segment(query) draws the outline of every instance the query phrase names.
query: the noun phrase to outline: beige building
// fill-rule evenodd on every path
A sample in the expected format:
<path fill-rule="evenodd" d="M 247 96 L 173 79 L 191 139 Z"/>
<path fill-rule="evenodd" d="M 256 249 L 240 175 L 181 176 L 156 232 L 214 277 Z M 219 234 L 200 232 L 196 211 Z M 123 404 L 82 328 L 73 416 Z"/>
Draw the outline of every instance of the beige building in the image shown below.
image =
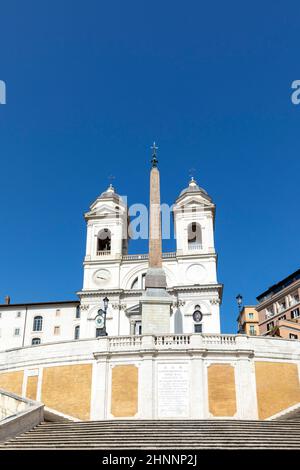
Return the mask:
<path fill-rule="evenodd" d="M 238 333 L 243 334 L 245 334 L 253 336 L 259 335 L 259 318 L 258 313 L 255 306 L 244 306 L 241 310 L 237 319 L 238 325 Z"/>
<path fill-rule="evenodd" d="M 285 339 L 296 339 L 300 340 L 300 269 L 269 288 L 269 289 L 257 297 L 258 303 L 256 307 L 259 317 L 259 329 L 261 335 L 279 336 Z"/>

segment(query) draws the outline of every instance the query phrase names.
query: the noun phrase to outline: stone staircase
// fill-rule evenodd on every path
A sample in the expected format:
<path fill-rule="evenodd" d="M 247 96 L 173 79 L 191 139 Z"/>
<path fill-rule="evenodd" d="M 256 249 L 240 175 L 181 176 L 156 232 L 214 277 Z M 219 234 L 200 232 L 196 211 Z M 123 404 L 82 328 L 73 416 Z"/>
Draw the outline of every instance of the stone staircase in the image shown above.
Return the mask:
<path fill-rule="evenodd" d="M 295 449 L 300 450 L 300 422 L 291 420 L 283 421 L 251 421 L 229 420 L 114 420 L 107 421 L 71 422 L 49 423 L 44 422 L 33 429 L 0 445 L 0 450 L 23 449 L 76 449 L 81 450 L 100 449 L 104 450 L 131 449 L 281 449 Z"/>

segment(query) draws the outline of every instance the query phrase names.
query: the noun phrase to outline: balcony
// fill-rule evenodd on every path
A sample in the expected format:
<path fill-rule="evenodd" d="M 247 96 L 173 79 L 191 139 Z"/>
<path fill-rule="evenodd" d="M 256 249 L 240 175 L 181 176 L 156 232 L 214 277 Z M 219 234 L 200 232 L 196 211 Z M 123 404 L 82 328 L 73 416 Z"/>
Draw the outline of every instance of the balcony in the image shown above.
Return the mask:
<path fill-rule="evenodd" d="M 97 256 L 106 257 L 104 256 L 109 256 L 111 255 L 111 251 L 109 250 L 103 250 L 101 251 L 97 251 Z"/>
<path fill-rule="evenodd" d="M 123 255 L 122 259 L 125 261 L 138 260 L 147 260 L 149 256 L 148 254 L 131 254 L 127 255 Z M 163 259 L 172 258 L 176 258 L 176 253 L 174 252 L 165 252 L 167 253 L 162 253 L 162 257 Z"/>
<path fill-rule="evenodd" d="M 194 243 L 196 244 L 188 244 L 188 250 L 191 251 L 198 251 L 202 250 L 202 244 L 198 244 Z"/>

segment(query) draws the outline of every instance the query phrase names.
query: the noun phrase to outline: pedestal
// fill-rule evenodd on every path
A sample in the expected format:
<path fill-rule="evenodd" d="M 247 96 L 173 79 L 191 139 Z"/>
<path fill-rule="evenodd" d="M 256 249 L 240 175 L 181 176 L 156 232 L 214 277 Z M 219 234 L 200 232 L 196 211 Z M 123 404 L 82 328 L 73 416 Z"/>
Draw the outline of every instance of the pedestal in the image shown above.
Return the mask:
<path fill-rule="evenodd" d="M 165 289 L 154 289 L 148 288 L 140 301 L 140 305 L 142 317 L 142 335 L 152 334 L 154 335 L 163 334 L 170 334 L 170 320 L 172 299 Z"/>

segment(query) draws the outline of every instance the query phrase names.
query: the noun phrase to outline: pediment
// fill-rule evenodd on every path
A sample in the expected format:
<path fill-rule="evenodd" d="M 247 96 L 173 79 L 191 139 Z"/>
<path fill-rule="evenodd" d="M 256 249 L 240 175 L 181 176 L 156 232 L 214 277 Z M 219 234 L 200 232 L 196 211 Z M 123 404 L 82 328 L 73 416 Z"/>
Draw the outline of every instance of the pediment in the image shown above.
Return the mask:
<path fill-rule="evenodd" d="M 95 216 L 115 216 L 116 214 L 120 214 L 120 211 L 117 210 L 111 206 L 106 204 L 100 203 L 96 201 L 91 207 L 89 212 L 86 213 L 86 216 L 90 216 L 88 217 Z"/>
<path fill-rule="evenodd" d="M 140 306 L 141 305 L 137 304 L 131 307 L 126 310 L 126 315 L 129 316 L 133 316 L 140 315 Z"/>
<path fill-rule="evenodd" d="M 214 205 L 207 199 L 206 198 L 199 195 L 200 196 L 194 197 L 196 196 L 191 196 L 190 198 L 186 198 L 183 200 L 178 202 L 176 206 L 178 207 L 176 208 L 191 208 L 196 206 L 201 207 L 205 206 L 206 207 L 213 207 Z"/>

